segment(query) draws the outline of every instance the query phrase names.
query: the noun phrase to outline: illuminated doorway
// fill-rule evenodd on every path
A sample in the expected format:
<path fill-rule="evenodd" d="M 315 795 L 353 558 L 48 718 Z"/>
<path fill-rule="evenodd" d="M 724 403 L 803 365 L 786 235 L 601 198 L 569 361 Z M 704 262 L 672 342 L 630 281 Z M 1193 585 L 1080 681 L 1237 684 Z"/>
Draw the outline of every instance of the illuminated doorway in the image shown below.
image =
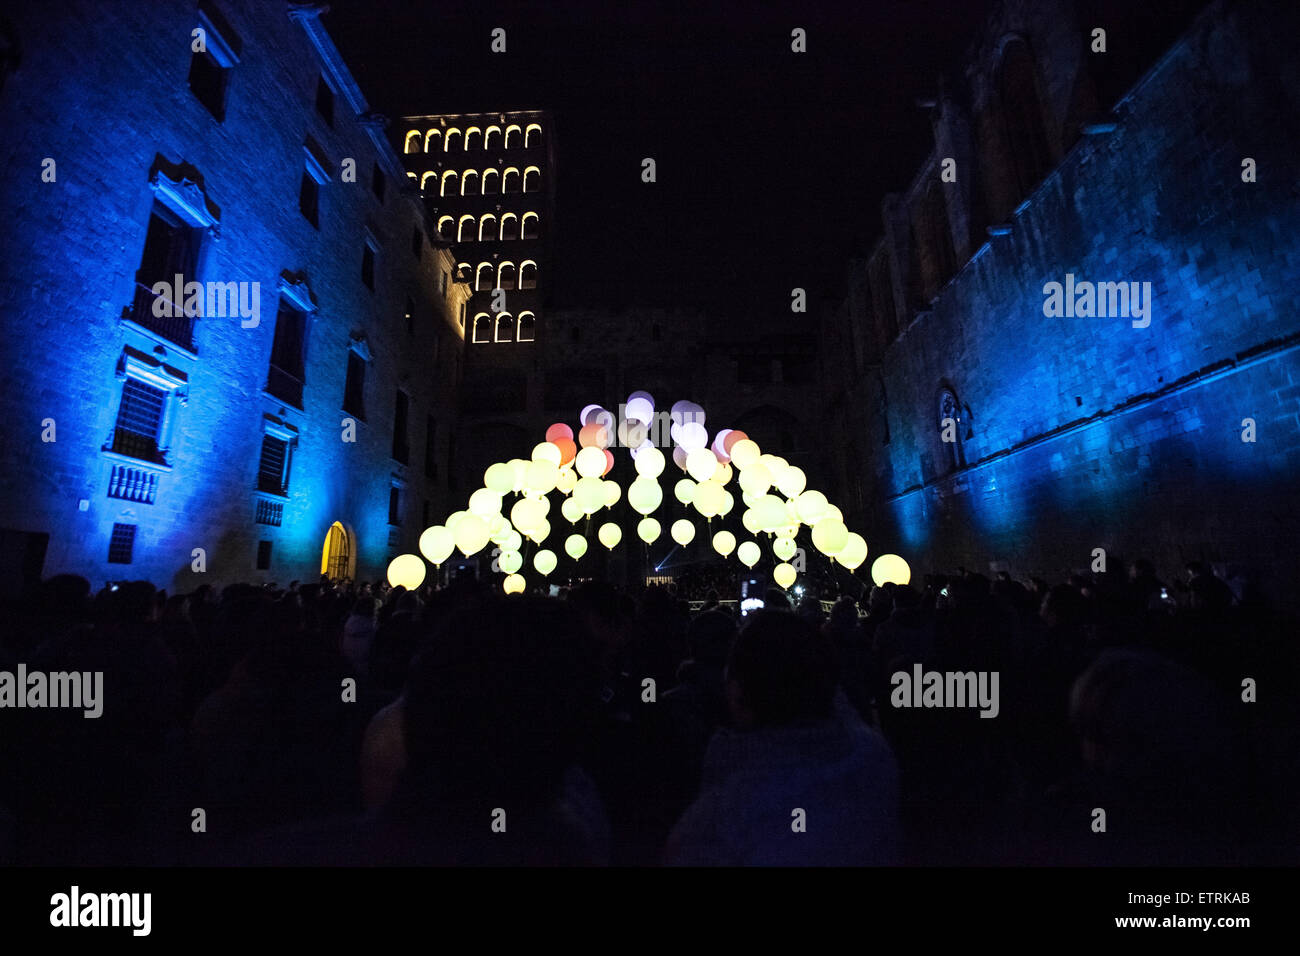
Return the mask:
<path fill-rule="evenodd" d="M 339 522 L 334 522 L 329 528 L 323 545 L 321 573 L 333 581 L 352 578 L 354 570 L 354 550 L 352 544 L 352 537 L 348 530 Z"/>

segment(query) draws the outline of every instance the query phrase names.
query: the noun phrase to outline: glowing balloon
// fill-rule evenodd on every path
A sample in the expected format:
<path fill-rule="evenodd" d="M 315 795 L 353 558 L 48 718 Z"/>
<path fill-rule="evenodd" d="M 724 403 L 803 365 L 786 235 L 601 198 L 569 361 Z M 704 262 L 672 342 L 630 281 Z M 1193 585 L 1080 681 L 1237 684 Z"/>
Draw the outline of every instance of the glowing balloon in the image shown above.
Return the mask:
<path fill-rule="evenodd" d="M 546 512 L 540 501 L 534 498 L 522 498 L 514 504 L 511 510 L 510 517 L 515 528 L 525 535 L 545 519 Z"/>
<path fill-rule="evenodd" d="M 652 479 L 657 478 L 662 472 L 666 463 L 665 455 L 659 449 L 651 445 L 640 450 L 636 457 L 635 466 L 638 475 Z"/>
<path fill-rule="evenodd" d="M 773 543 L 773 551 L 775 555 L 783 561 L 787 561 L 796 554 L 797 546 L 795 542 L 792 538 L 784 537 L 778 537 Z"/>
<path fill-rule="evenodd" d="M 675 464 L 682 470 L 686 471 L 687 449 L 679 445 L 673 449 L 672 457 Z"/>
<path fill-rule="evenodd" d="M 688 474 L 698 482 L 708 481 L 717 471 L 718 464 L 717 459 L 713 452 L 704 446 L 688 450 L 686 464 Z"/>
<path fill-rule="evenodd" d="M 595 447 L 584 447 L 577 454 L 575 461 L 575 467 L 579 475 L 583 478 L 600 478 L 604 473 L 606 461 L 603 449 Z"/>
<path fill-rule="evenodd" d="M 486 470 L 484 476 L 484 485 L 501 496 L 514 490 L 514 471 L 508 463 L 495 463 Z"/>
<path fill-rule="evenodd" d="M 567 538 L 564 545 L 566 553 L 575 560 L 579 559 L 586 553 L 588 546 L 586 539 L 582 534 L 574 533 Z"/>
<path fill-rule="evenodd" d="M 615 464 L 615 460 L 611 451 L 607 447 L 604 451 L 606 462 L 602 475 L 608 474 Z"/>
<path fill-rule="evenodd" d="M 469 508 L 470 512 L 484 518 L 489 518 L 493 515 L 500 513 L 502 504 L 502 495 L 488 488 L 482 488 L 475 491 L 469 498 Z"/>
<path fill-rule="evenodd" d="M 579 418 L 580 423 L 584 426 L 590 422 L 595 421 L 595 416 L 605 411 L 601 406 L 593 404 L 584 407 L 581 412 Z"/>
<path fill-rule="evenodd" d="M 871 570 L 872 579 L 877 586 L 882 586 L 887 583 L 893 583 L 899 585 L 904 585 L 910 583 L 910 568 L 903 558 L 894 554 L 885 554 L 878 557 L 873 563 Z"/>
<path fill-rule="evenodd" d="M 547 576 L 554 570 L 557 565 L 558 558 L 551 550 L 543 549 L 537 552 L 533 559 L 533 566 L 542 576 Z"/>
<path fill-rule="evenodd" d="M 646 517 L 639 522 L 637 528 L 638 537 L 647 544 L 653 543 L 661 536 L 661 526 L 658 520 L 651 517 Z"/>
<path fill-rule="evenodd" d="M 784 589 L 788 589 L 795 581 L 797 577 L 797 572 L 789 563 L 782 563 L 775 566 L 773 572 L 773 576 L 778 585 Z"/>
<path fill-rule="evenodd" d="M 842 510 L 833 504 L 828 504 L 824 517 L 832 517 L 842 522 L 844 520 Z"/>
<path fill-rule="evenodd" d="M 730 492 L 724 489 L 723 492 L 723 501 L 719 511 L 720 515 L 725 516 L 731 512 L 735 503 L 735 498 Z"/>
<path fill-rule="evenodd" d="M 806 488 L 806 475 L 801 469 L 795 466 L 787 467 L 777 483 L 777 487 L 781 494 L 787 498 L 797 498 Z"/>
<path fill-rule="evenodd" d="M 523 539 L 519 532 L 510 527 L 508 521 L 506 521 L 508 531 L 500 541 L 495 542 L 501 547 L 502 551 L 519 551 L 522 546 Z"/>
<path fill-rule="evenodd" d="M 812 539 L 815 547 L 826 556 L 836 556 L 847 545 L 849 532 L 841 520 L 830 517 L 823 517 L 812 527 Z"/>
<path fill-rule="evenodd" d="M 688 421 L 675 427 L 677 431 L 673 435 L 678 444 L 689 451 L 698 449 L 707 451 L 708 436 L 704 425 L 698 421 Z"/>
<path fill-rule="evenodd" d="M 722 429 L 715 434 L 711 447 L 721 462 L 729 462 L 730 456 L 726 449 L 726 439 L 732 433 L 733 429 Z"/>
<path fill-rule="evenodd" d="M 572 497 L 577 501 L 584 514 L 590 515 L 605 506 L 606 493 L 600 477 L 584 477 L 579 479 L 575 485 Z"/>
<path fill-rule="evenodd" d="M 741 518 L 743 526 L 752 534 L 756 534 L 762 530 L 759 521 L 759 514 L 752 508 L 747 508 L 742 514 Z"/>
<path fill-rule="evenodd" d="M 737 551 L 737 556 L 740 561 L 751 569 L 761 559 L 761 550 L 759 545 L 753 541 L 745 541 L 738 546 Z"/>
<path fill-rule="evenodd" d="M 671 526 L 670 533 L 672 538 L 678 545 L 685 546 L 689 544 L 695 537 L 695 527 L 688 519 L 679 519 Z"/>
<path fill-rule="evenodd" d="M 535 461 L 529 463 L 526 468 L 524 484 L 524 488 L 527 493 L 537 495 L 544 495 L 555 488 L 558 477 L 558 466 L 549 460 Z"/>
<path fill-rule="evenodd" d="M 757 462 L 761 453 L 758 445 L 747 437 L 731 444 L 730 451 L 731 461 L 734 466 L 742 470 Z"/>
<path fill-rule="evenodd" d="M 518 492 L 522 489 L 528 463 L 526 460 L 516 458 L 509 461 L 508 464 L 512 471 L 512 491 Z"/>
<path fill-rule="evenodd" d="M 573 440 L 573 433 L 572 429 L 569 425 L 562 423 L 555 423 L 548 427 L 545 436 L 547 441 L 554 443 L 559 439 L 564 439 Z"/>
<path fill-rule="evenodd" d="M 441 565 L 451 554 L 455 547 L 454 535 L 444 526 L 435 525 L 428 528 L 421 534 L 418 543 L 419 549 L 428 561 L 436 566 Z"/>
<path fill-rule="evenodd" d="M 503 589 L 506 594 L 523 593 L 526 585 L 525 579 L 520 575 L 516 573 L 512 573 L 506 577 L 503 583 Z"/>
<path fill-rule="evenodd" d="M 466 557 L 476 553 L 484 548 L 488 542 L 489 536 L 489 529 L 487 523 L 481 518 L 475 515 L 466 513 L 457 523 L 454 533 L 456 545 Z"/>
<path fill-rule="evenodd" d="M 499 555 L 497 560 L 499 569 L 508 575 L 514 574 L 519 571 L 523 563 L 522 555 L 517 551 L 511 550 L 509 551 L 504 551 Z"/>
<path fill-rule="evenodd" d="M 530 458 L 532 462 L 549 461 L 558 466 L 561 460 L 561 453 L 559 447 L 548 441 L 537 444 L 531 452 Z"/>
<path fill-rule="evenodd" d="M 647 439 L 647 428 L 642 422 L 632 419 L 625 419 L 617 425 L 616 432 L 619 444 L 632 449 L 639 448 Z"/>
<path fill-rule="evenodd" d="M 552 443 L 559 449 L 561 455 L 560 462 L 561 465 L 567 465 L 573 461 L 577 453 L 578 447 L 572 439 L 565 438 L 561 438 Z"/>
<path fill-rule="evenodd" d="M 710 480 L 724 486 L 730 481 L 733 475 L 733 470 L 730 464 L 725 462 L 720 462 L 718 467 L 714 474 Z"/>
<path fill-rule="evenodd" d="M 689 478 L 682 478 L 675 483 L 674 488 L 674 495 L 678 501 L 685 505 L 689 505 L 693 501 L 696 488 L 695 482 Z"/>
<path fill-rule="evenodd" d="M 785 525 L 789 521 L 784 501 L 773 495 L 764 495 L 757 500 L 753 509 L 756 513 L 759 528 L 764 531 L 772 531 Z"/>
<path fill-rule="evenodd" d="M 760 462 L 755 462 L 741 471 L 738 481 L 740 488 L 744 491 L 753 495 L 761 495 L 766 494 L 772 483 L 771 471 Z"/>
<path fill-rule="evenodd" d="M 417 555 L 407 553 L 396 556 L 390 563 L 387 570 L 387 577 L 389 582 L 393 587 L 402 586 L 409 590 L 413 590 L 419 587 L 425 579 L 426 571 L 424 561 Z"/>
<path fill-rule="evenodd" d="M 551 530 L 550 524 L 548 520 L 542 518 L 541 522 L 528 532 L 528 537 L 534 542 L 540 544 L 547 538 Z"/>
<path fill-rule="evenodd" d="M 582 507 L 576 498 L 571 497 L 564 499 L 561 508 L 561 514 L 571 523 L 576 523 L 584 514 Z"/>
<path fill-rule="evenodd" d="M 836 561 L 851 571 L 855 570 L 865 561 L 868 551 L 867 544 L 861 535 L 850 532 L 844 548 L 835 556 Z"/>
<path fill-rule="evenodd" d="M 723 530 L 716 533 L 713 538 L 712 543 L 715 550 L 725 558 L 736 548 L 736 540 L 734 536 L 730 531 Z"/>
<path fill-rule="evenodd" d="M 607 549 L 611 550 L 620 542 L 622 535 L 621 528 L 616 524 L 612 522 L 607 522 L 602 524 L 598 531 L 598 539 Z"/>
<path fill-rule="evenodd" d="M 625 403 L 624 412 L 625 418 L 640 422 L 646 425 L 651 424 L 654 412 L 653 399 L 646 392 L 634 392 Z"/>
<path fill-rule="evenodd" d="M 485 519 L 488 523 L 489 533 L 489 540 L 496 544 L 502 545 L 510 539 L 511 535 L 517 535 L 508 517 L 497 513 Z"/>
<path fill-rule="evenodd" d="M 642 476 L 634 480 L 628 490 L 628 502 L 637 512 L 643 515 L 648 515 L 659 507 L 663 499 L 662 489 L 654 479 Z"/>
<path fill-rule="evenodd" d="M 731 459 L 734 446 L 737 442 L 748 438 L 747 434 L 742 431 L 733 429 L 724 429 L 720 434 L 725 436 L 722 440 L 723 452 Z"/>
<path fill-rule="evenodd" d="M 813 525 L 825 515 L 828 503 L 823 493 L 816 491 L 804 491 L 795 500 L 797 513 L 800 520 L 806 524 Z"/>
<path fill-rule="evenodd" d="M 557 474 L 556 487 L 561 493 L 566 494 L 571 493 L 578 479 L 578 477 L 571 467 L 562 467 Z"/>
<path fill-rule="evenodd" d="M 602 424 L 594 422 L 584 425 L 579 432 L 578 443 L 582 448 L 593 448 L 604 449 L 609 443 L 608 431 Z"/>
<path fill-rule="evenodd" d="M 444 526 L 454 533 L 458 522 L 469 512 L 463 511 L 457 511 L 450 514 L 444 522 Z"/>
<path fill-rule="evenodd" d="M 697 511 L 706 518 L 710 518 L 719 514 L 725 504 L 726 492 L 722 487 L 712 482 L 704 482 L 696 485 L 693 503 Z"/>
<path fill-rule="evenodd" d="M 614 481 L 603 481 L 604 496 L 605 494 L 604 503 L 606 507 L 611 507 L 618 502 L 621 496 L 621 487 Z"/>

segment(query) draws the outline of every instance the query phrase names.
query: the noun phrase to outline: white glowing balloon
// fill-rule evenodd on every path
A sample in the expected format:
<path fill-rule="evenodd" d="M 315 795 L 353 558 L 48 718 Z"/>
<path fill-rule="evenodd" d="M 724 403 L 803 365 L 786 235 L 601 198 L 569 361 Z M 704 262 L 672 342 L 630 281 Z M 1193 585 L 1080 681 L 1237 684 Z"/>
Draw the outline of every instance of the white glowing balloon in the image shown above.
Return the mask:
<path fill-rule="evenodd" d="M 717 459 L 713 452 L 706 447 L 688 448 L 686 464 L 688 474 L 697 482 L 704 482 L 709 480 L 716 472 L 718 465 Z"/>
<path fill-rule="evenodd" d="M 772 483 L 772 478 L 770 470 L 760 462 L 755 462 L 741 471 L 738 481 L 739 486 L 743 491 L 752 495 L 761 495 L 766 494 Z"/>
<path fill-rule="evenodd" d="M 736 540 L 734 536 L 730 531 L 723 530 L 718 532 L 714 535 L 712 543 L 715 550 L 725 558 L 736 548 Z"/>
<path fill-rule="evenodd" d="M 466 513 L 457 523 L 454 533 L 456 545 L 466 557 L 473 555 L 484 548 L 488 542 L 489 536 L 489 529 L 487 523 L 481 518 L 475 515 Z"/>
<path fill-rule="evenodd" d="M 544 441 L 534 446 L 530 457 L 533 462 L 548 461 L 552 463 L 558 467 L 562 459 L 562 453 L 560 448 L 556 445 L 548 441 Z"/>
<path fill-rule="evenodd" d="M 737 549 L 737 556 L 740 561 L 751 569 L 761 559 L 761 550 L 759 545 L 753 541 L 746 541 L 741 543 Z"/>
<path fill-rule="evenodd" d="M 499 569 L 508 575 L 518 572 L 522 566 L 523 562 L 522 555 L 517 551 L 512 550 L 508 551 L 503 551 L 497 558 Z"/>
<path fill-rule="evenodd" d="M 490 519 L 492 515 L 500 513 L 502 505 L 502 495 L 490 488 L 480 488 L 469 497 L 469 508 L 470 512 L 484 518 Z"/>
<path fill-rule="evenodd" d="M 690 451 L 697 449 L 706 449 L 708 438 L 707 432 L 703 424 L 697 421 L 688 421 L 676 427 L 678 433 L 674 436 L 678 444 Z"/>
<path fill-rule="evenodd" d="M 387 570 L 387 577 L 391 586 L 395 587 L 402 586 L 409 590 L 413 590 L 419 587 L 425 579 L 426 569 L 424 562 L 418 555 L 410 554 L 400 554 L 391 561 Z"/>
<path fill-rule="evenodd" d="M 675 483 L 674 488 L 674 495 L 678 501 L 685 505 L 689 505 L 693 501 L 696 488 L 695 482 L 689 478 L 682 478 Z"/>
<path fill-rule="evenodd" d="M 561 508 L 561 514 L 571 523 L 576 523 L 584 514 L 582 507 L 575 498 L 571 497 L 564 499 Z"/>
<path fill-rule="evenodd" d="M 903 585 L 910 583 L 910 568 L 903 558 L 894 554 L 885 554 L 878 557 L 873 563 L 871 570 L 872 579 L 877 586 L 882 586 L 888 583 Z"/>
<path fill-rule="evenodd" d="M 542 576 L 547 576 L 556 568 L 558 559 L 556 555 L 551 550 L 543 549 L 537 552 L 533 559 L 533 566 Z"/>
<path fill-rule="evenodd" d="M 799 518 L 804 524 L 813 525 L 825 515 L 828 503 L 824 495 L 820 491 L 811 490 L 802 492 L 795 501 Z"/>
<path fill-rule="evenodd" d="M 575 461 L 575 467 L 579 475 L 583 478 L 600 478 L 604 474 L 607 462 L 603 449 L 595 447 L 588 447 L 580 450 L 577 454 Z"/>
<path fill-rule="evenodd" d="M 742 471 L 757 461 L 761 453 L 759 447 L 753 440 L 746 438 L 732 444 L 731 452 L 731 463 Z"/>
<path fill-rule="evenodd" d="M 598 529 L 598 539 L 607 549 L 611 550 L 621 541 L 622 535 L 621 528 L 616 524 L 612 522 L 607 522 Z"/>
<path fill-rule="evenodd" d="M 652 424 L 654 408 L 652 399 L 648 397 L 648 393 L 634 392 L 628 399 L 624 408 L 624 416 L 628 419 L 638 421 L 645 425 Z"/>
<path fill-rule="evenodd" d="M 418 543 L 419 549 L 428 561 L 436 566 L 441 565 L 451 554 L 455 548 L 455 540 L 453 534 L 444 526 L 437 525 L 427 528 L 421 535 Z"/>
<path fill-rule="evenodd" d="M 551 530 L 551 526 L 548 520 L 544 518 L 528 533 L 528 537 L 535 543 L 539 544 L 545 541 Z"/>
<path fill-rule="evenodd" d="M 787 498 L 796 498 L 806 489 L 806 475 L 801 469 L 795 466 L 791 466 L 785 469 L 777 484 L 779 492 Z"/>
<path fill-rule="evenodd" d="M 655 479 L 642 476 L 634 480 L 628 488 L 628 502 L 637 512 L 643 515 L 648 515 L 659 507 L 663 499 L 663 492 Z"/>
<path fill-rule="evenodd" d="M 574 533 L 567 537 L 564 546 L 567 554 L 575 560 L 579 559 L 586 553 L 588 546 L 586 539 L 582 534 Z"/>
<path fill-rule="evenodd" d="M 515 528 L 526 535 L 544 519 L 546 513 L 542 504 L 538 499 L 530 498 L 522 498 L 514 504 L 511 510 L 510 517 Z"/>
<path fill-rule="evenodd" d="M 647 544 L 653 543 L 660 537 L 661 531 L 661 526 L 658 520 L 651 517 L 646 517 L 639 522 L 637 527 L 638 537 Z"/>
<path fill-rule="evenodd" d="M 621 496 L 621 488 L 615 480 L 603 481 L 603 488 L 605 496 L 604 503 L 606 507 L 611 507 L 618 502 Z"/>
<path fill-rule="evenodd" d="M 783 561 L 788 561 L 797 552 L 797 546 L 795 542 L 792 538 L 784 537 L 779 537 L 774 540 L 772 547 L 774 554 Z"/>
<path fill-rule="evenodd" d="M 760 525 L 758 513 L 752 508 L 748 508 L 741 514 L 742 525 L 752 534 L 756 534 L 762 530 Z"/>
<path fill-rule="evenodd" d="M 678 545 L 685 546 L 689 544 L 695 537 L 695 527 L 689 520 L 683 519 L 679 519 L 671 525 L 670 533 L 672 538 Z"/>
<path fill-rule="evenodd" d="M 635 466 L 638 475 L 652 479 L 656 478 L 662 473 L 666 463 L 665 455 L 656 446 L 651 445 L 642 447 L 636 457 Z"/>

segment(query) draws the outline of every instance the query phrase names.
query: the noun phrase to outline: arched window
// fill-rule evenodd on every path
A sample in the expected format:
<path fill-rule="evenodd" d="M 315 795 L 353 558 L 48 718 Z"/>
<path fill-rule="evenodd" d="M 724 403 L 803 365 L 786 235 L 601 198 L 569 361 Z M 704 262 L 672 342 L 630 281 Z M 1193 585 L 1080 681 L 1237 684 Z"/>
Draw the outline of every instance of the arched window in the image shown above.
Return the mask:
<path fill-rule="evenodd" d="M 436 171 L 427 171 L 420 176 L 420 188 L 422 192 L 427 189 L 430 178 L 435 179 L 435 185 L 437 184 L 438 174 Z"/>
<path fill-rule="evenodd" d="M 500 144 L 502 140 L 502 128 L 494 125 L 487 127 L 484 136 L 484 149 L 489 150 L 495 148 L 500 148 Z"/>
<path fill-rule="evenodd" d="M 1038 91 L 1037 72 L 1032 54 L 1027 43 L 1022 38 L 1013 38 L 1005 45 L 997 71 L 997 85 L 1006 155 L 1013 181 L 1010 185 L 1016 191 L 1017 201 L 1024 198 L 1043 178 L 1050 168 L 1051 158 L 1044 122 L 1044 116 Z"/>
<path fill-rule="evenodd" d="M 536 321 L 533 312 L 523 312 L 519 314 L 517 329 L 517 341 L 522 342 L 531 342 L 535 340 L 535 327 Z"/>
<path fill-rule="evenodd" d="M 465 215 L 461 217 L 458 228 L 457 241 L 460 242 L 471 241 L 475 239 L 477 234 L 475 217 L 472 215 Z"/>
<path fill-rule="evenodd" d="M 501 180 L 500 171 L 490 168 L 484 170 L 482 174 L 482 193 L 485 195 L 493 195 L 499 193 Z"/>
<path fill-rule="evenodd" d="M 515 319 L 508 313 L 503 312 L 498 315 L 496 321 L 495 342 L 511 342 L 515 340 Z"/>
<path fill-rule="evenodd" d="M 520 191 L 520 171 L 514 167 L 508 167 L 503 171 L 502 188 L 502 192 L 507 194 Z"/>
<path fill-rule="evenodd" d="M 480 218 L 479 231 L 479 241 L 496 241 L 498 223 L 494 214 L 485 214 Z"/>
<path fill-rule="evenodd" d="M 504 145 L 506 149 L 519 148 L 522 140 L 522 129 L 517 125 L 511 125 L 506 127 L 505 134 Z"/>
<path fill-rule="evenodd" d="M 473 266 L 468 262 L 459 262 L 456 267 L 456 281 L 468 283 L 473 279 Z"/>
<path fill-rule="evenodd" d="M 521 238 L 526 239 L 535 239 L 539 237 L 539 228 L 540 218 L 537 212 L 528 212 L 523 215 L 522 220 L 522 227 Z"/>
<path fill-rule="evenodd" d="M 462 173 L 461 181 L 462 195 L 477 195 L 479 191 L 479 175 L 476 170 L 470 169 Z"/>
<path fill-rule="evenodd" d="M 425 135 L 424 148 L 425 153 L 441 151 L 442 139 L 442 134 L 440 129 L 429 129 Z"/>
<path fill-rule="evenodd" d="M 535 166 L 530 166 L 526 168 L 523 179 L 523 192 L 536 192 L 540 190 L 541 170 Z"/>
<path fill-rule="evenodd" d="M 506 290 L 513 290 L 516 286 L 516 268 L 513 262 L 506 261 L 501 263 L 498 270 L 498 278 L 497 287 Z"/>
<path fill-rule="evenodd" d="M 501 240 L 514 240 L 519 238 L 519 219 L 517 215 L 513 213 L 506 213 L 501 216 L 500 225 L 500 236 Z"/>
<path fill-rule="evenodd" d="M 537 124 L 528 124 L 525 135 L 525 148 L 533 148 L 541 145 L 542 127 Z"/>
<path fill-rule="evenodd" d="M 438 221 L 438 232 L 441 238 L 445 241 L 451 242 L 455 240 L 456 221 L 454 217 L 450 215 L 442 215 Z"/>
<path fill-rule="evenodd" d="M 537 285 L 537 265 L 535 261 L 531 260 L 526 260 L 520 264 L 519 275 L 519 288 L 522 290 L 535 289 Z"/>
<path fill-rule="evenodd" d="M 422 134 L 417 130 L 411 130 L 406 134 L 405 141 L 404 152 L 408 154 L 420 152 L 422 144 Z"/>
<path fill-rule="evenodd" d="M 443 149 L 445 153 L 460 148 L 462 140 L 460 130 L 456 128 L 450 128 L 445 131 L 443 138 Z"/>
<path fill-rule="evenodd" d="M 456 171 L 452 170 L 448 170 L 443 173 L 441 184 L 440 195 L 444 196 L 453 195 L 457 195 L 458 179 L 458 175 Z"/>
<path fill-rule="evenodd" d="M 486 313 L 478 313 L 475 317 L 473 325 L 472 343 L 486 343 L 491 341 L 492 331 L 492 317 Z"/>
<path fill-rule="evenodd" d="M 406 175 L 415 183 L 419 184 L 419 178 L 416 173 L 412 171 L 408 171 Z"/>
<path fill-rule="evenodd" d="M 480 147 L 482 143 L 482 132 L 480 128 L 472 126 L 466 129 L 464 135 L 464 151 L 469 151 Z"/>
<path fill-rule="evenodd" d="M 962 408 L 952 388 L 945 387 L 940 389 L 939 397 L 938 424 L 946 469 L 945 474 L 950 473 L 965 465 L 964 452 L 962 445 L 965 426 L 963 419 Z"/>
<path fill-rule="evenodd" d="M 477 268 L 475 286 L 475 291 L 481 291 L 493 289 L 493 281 L 495 269 L 492 263 L 488 262 L 481 262 Z"/>

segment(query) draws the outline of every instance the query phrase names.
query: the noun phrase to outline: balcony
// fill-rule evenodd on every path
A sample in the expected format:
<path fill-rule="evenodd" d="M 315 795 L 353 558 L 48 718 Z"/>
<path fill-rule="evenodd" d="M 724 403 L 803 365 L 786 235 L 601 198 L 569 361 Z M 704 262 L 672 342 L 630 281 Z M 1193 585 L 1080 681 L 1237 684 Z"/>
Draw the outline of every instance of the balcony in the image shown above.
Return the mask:
<path fill-rule="evenodd" d="M 182 306 L 170 301 L 170 297 L 157 295 L 150 287 L 136 282 L 135 294 L 128 319 L 145 329 L 188 351 L 193 352 L 193 332 L 194 316 L 185 314 Z M 172 314 L 155 315 L 155 305 L 160 299 L 168 304 L 159 307 Z"/>
<path fill-rule="evenodd" d="M 159 477 L 157 472 L 124 464 L 114 464 L 111 471 L 108 493 L 108 497 L 143 504 L 155 504 Z"/>
<path fill-rule="evenodd" d="M 256 502 L 255 515 L 255 524 L 278 527 L 282 525 L 284 506 L 283 501 L 275 501 L 262 498 L 258 498 Z"/>

